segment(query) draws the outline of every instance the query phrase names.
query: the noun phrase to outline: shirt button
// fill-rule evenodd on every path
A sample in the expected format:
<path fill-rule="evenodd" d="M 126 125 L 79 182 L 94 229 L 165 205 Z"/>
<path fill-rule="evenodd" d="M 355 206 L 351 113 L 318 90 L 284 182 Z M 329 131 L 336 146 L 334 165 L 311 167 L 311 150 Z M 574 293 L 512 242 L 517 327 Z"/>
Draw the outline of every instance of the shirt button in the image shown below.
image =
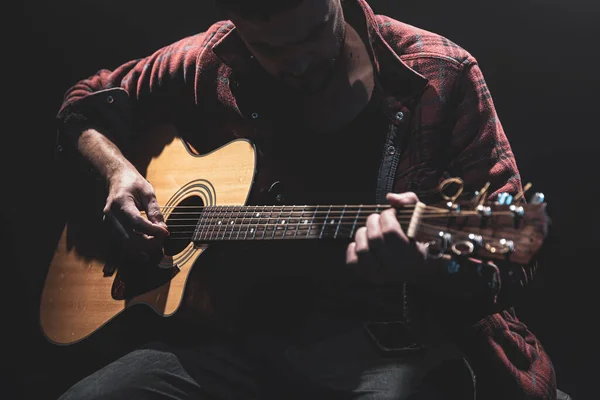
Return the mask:
<path fill-rule="evenodd" d="M 396 151 L 395 147 L 390 145 L 391 146 L 388 146 L 387 150 L 387 154 L 390 155 L 394 155 Z"/>
<path fill-rule="evenodd" d="M 257 119 L 259 115 L 257 114 L 259 113 L 254 112 L 251 114 L 251 118 L 253 119 Z"/>
<path fill-rule="evenodd" d="M 396 114 L 396 120 L 399 121 L 403 121 L 404 119 L 404 113 L 402 111 L 398 111 Z"/>
<path fill-rule="evenodd" d="M 107 96 L 106 101 L 106 102 L 110 104 L 114 102 L 114 98 L 111 96 Z"/>

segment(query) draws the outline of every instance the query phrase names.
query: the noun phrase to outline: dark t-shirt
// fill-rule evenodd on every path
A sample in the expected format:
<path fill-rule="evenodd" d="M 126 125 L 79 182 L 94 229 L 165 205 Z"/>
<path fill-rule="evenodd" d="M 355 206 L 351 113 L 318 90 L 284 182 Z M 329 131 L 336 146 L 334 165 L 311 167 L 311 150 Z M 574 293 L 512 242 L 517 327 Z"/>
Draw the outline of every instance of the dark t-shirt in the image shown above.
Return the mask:
<path fill-rule="evenodd" d="M 387 301 L 370 285 L 356 278 L 354 271 L 345 265 L 345 253 L 349 240 L 282 240 L 214 245 L 201 256 L 206 286 L 210 292 L 216 314 L 225 325 L 231 327 L 282 329 L 291 328 L 315 311 L 352 315 L 364 318 L 373 318 L 387 308 L 397 312 L 401 309 L 400 299 L 393 298 Z M 266 144 L 259 145 L 258 173 L 251 198 L 255 203 L 269 203 L 274 197 L 266 194 L 273 183 L 277 181 L 276 192 L 284 195 L 282 205 L 374 204 L 379 155 L 382 150 L 387 121 L 381 110 L 381 92 L 376 88 L 370 101 L 360 114 L 344 127 L 331 134 L 314 133 L 299 124 L 290 131 Z"/>

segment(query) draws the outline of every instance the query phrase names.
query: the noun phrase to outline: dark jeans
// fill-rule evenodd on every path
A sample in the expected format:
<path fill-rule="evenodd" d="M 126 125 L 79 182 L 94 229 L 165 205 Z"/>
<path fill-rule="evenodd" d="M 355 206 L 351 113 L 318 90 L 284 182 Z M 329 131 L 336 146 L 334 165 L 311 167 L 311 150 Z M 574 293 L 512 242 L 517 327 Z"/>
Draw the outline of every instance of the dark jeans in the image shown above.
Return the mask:
<path fill-rule="evenodd" d="M 60 400 L 86 399 L 268 399 L 289 400 L 298 399 L 416 399 L 446 399 L 457 398 L 447 394 L 442 395 L 423 383 L 428 371 L 440 364 L 444 357 L 435 348 L 419 354 L 383 356 L 366 334 L 363 322 L 315 319 L 297 334 L 286 336 L 255 332 L 241 340 L 217 340 L 192 347 L 180 347 L 154 343 L 126 355 L 77 383 L 62 396 Z"/>

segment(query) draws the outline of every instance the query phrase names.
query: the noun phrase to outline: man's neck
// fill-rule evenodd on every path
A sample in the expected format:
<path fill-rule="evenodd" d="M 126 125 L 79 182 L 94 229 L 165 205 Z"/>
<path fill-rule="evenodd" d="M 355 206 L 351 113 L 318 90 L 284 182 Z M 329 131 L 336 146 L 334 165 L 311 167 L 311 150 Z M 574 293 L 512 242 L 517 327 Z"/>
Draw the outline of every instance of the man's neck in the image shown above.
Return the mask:
<path fill-rule="evenodd" d="M 317 94 L 305 96 L 304 101 L 304 121 L 310 128 L 323 133 L 329 132 L 337 129 L 354 119 L 368 104 L 375 86 L 374 68 L 367 47 L 355 29 L 346 22 L 346 32 L 344 44 L 340 55 L 342 59 L 337 64 L 335 73 L 327 87 Z"/>

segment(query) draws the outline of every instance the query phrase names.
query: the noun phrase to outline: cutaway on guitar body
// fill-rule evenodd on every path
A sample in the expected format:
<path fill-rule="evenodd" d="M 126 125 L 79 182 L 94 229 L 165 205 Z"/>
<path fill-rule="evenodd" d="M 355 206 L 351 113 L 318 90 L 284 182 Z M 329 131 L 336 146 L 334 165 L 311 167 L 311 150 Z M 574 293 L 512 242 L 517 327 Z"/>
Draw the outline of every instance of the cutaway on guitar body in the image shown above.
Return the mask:
<path fill-rule="evenodd" d="M 220 205 L 244 205 L 249 195 L 255 173 L 256 161 L 254 146 L 247 140 L 235 140 L 207 154 L 195 155 L 174 130 L 157 132 L 147 137 L 148 145 L 140 145 L 134 163 L 153 187 L 171 234 L 164 246 L 165 256 L 159 264 L 146 265 L 123 255 L 107 229 L 101 212 L 68 212 L 67 219 L 49 266 L 40 304 L 40 321 L 42 330 L 47 339 L 57 344 L 72 344 L 87 337 L 134 304 L 145 304 L 151 307 L 161 316 L 169 316 L 177 311 L 181 303 L 190 270 L 204 249 L 193 244 L 192 237 L 202 207 Z M 152 140 L 159 134 L 160 140 Z"/>

